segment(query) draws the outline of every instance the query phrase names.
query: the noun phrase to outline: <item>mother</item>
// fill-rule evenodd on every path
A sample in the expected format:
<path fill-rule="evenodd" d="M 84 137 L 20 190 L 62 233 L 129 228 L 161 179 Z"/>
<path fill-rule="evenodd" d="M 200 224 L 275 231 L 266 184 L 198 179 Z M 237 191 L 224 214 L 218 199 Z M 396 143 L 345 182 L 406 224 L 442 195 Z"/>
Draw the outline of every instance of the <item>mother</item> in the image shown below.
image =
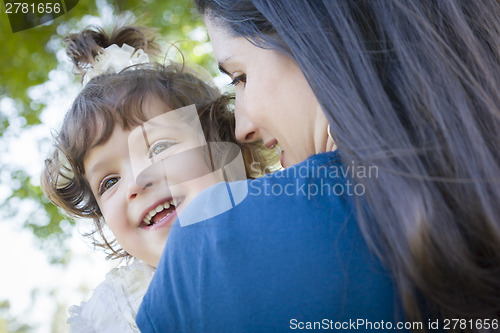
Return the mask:
<path fill-rule="evenodd" d="M 237 137 L 243 141 L 261 139 L 270 146 L 277 140 L 284 149 L 283 162 L 288 167 L 314 154 L 333 149 L 326 133 L 329 122 L 338 152 L 316 155 L 282 173 L 249 183 L 256 190 L 275 184 L 318 184 L 324 180 L 332 184 L 346 184 L 351 180 L 365 189 L 362 196 L 323 196 L 306 197 L 262 194 L 251 196 L 234 209 L 214 219 L 190 227 L 174 228 L 154 279 L 137 319 L 143 331 L 246 331 L 265 330 L 282 331 L 327 319 L 340 322 L 350 319 L 401 321 L 397 309 L 404 309 L 405 320 L 427 322 L 427 318 L 438 319 L 441 329 L 445 318 L 498 319 L 500 315 L 500 59 L 500 2 L 493 0 L 474 1 L 464 0 L 326 0 L 322 1 L 220 0 L 195 0 L 204 17 L 221 69 L 233 78 L 236 89 Z M 377 166 L 376 178 L 353 174 L 347 179 L 286 173 L 306 166 L 310 170 L 319 165 L 351 167 Z M 480 327 L 472 324 L 460 328 L 473 331 Z M 377 255 L 371 257 L 367 246 Z"/>

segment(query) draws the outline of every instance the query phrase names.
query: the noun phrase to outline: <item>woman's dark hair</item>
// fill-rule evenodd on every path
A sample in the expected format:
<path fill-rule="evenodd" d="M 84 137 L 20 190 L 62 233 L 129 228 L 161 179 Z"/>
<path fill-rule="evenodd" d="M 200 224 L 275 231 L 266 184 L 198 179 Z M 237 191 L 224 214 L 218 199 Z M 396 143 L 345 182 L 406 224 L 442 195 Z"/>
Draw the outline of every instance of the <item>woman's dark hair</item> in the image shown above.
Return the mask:
<path fill-rule="evenodd" d="M 500 318 L 500 2 L 496 0 L 283 0 L 195 0 L 198 9 L 202 14 L 259 46 L 275 49 L 292 57 L 302 70 L 327 116 L 343 162 L 378 167 L 378 179 L 354 179 L 365 186 L 366 194 L 356 199 L 359 215 L 358 221 L 365 238 L 381 259 L 392 271 L 409 321 L 420 321 L 430 316 L 471 319 Z"/>
<path fill-rule="evenodd" d="M 108 258 L 128 258 L 129 254 L 125 252 L 115 240 L 107 234 L 103 217 L 85 175 L 84 160 L 90 149 L 106 142 L 112 134 L 115 126 L 130 130 L 148 120 L 143 106 L 153 98 L 163 102 L 168 111 L 195 104 L 206 142 L 226 142 L 235 143 L 241 146 L 248 178 L 262 175 L 265 171 L 271 169 L 277 158 L 271 158 L 270 151 L 265 151 L 263 143 L 249 144 L 242 144 L 237 141 L 234 134 L 235 128 L 234 114 L 230 111 L 229 105 L 230 97 L 222 95 L 217 88 L 200 78 L 198 74 L 182 65 L 174 63 L 166 65 L 151 62 L 129 68 L 115 74 L 102 74 L 91 79 L 76 98 L 72 106 L 66 115 L 61 129 L 55 138 L 55 152 L 45 161 L 45 169 L 41 179 L 42 188 L 49 199 L 72 217 L 80 217 L 93 219 L 95 229 L 87 235 L 92 237 L 95 245 L 108 250 Z M 94 62 L 95 58 L 104 48 L 114 44 L 121 46 L 125 43 L 150 54 L 158 49 L 149 31 L 143 28 L 126 26 L 116 29 L 109 35 L 100 28 L 93 27 L 67 37 L 67 52 L 80 73 L 84 75 Z M 218 146 L 214 144 L 210 151 L 220 159 L 224 159 L 223 152 L 214 151 Z"/>

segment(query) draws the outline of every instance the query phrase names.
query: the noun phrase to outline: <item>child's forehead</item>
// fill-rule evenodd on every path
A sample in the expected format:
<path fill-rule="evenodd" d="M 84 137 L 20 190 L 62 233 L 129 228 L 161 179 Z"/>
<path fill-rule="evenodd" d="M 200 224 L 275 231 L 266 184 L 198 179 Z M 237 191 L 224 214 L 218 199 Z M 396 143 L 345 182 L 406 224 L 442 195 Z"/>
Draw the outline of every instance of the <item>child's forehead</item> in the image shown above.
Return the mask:
<path fill-rule="evenodd" d="M 172 111 L 172 109 L 167 103 L 167 102 L 155 96 L 151 96 L 151 97 L 146 98 L 142 104 L 143 113 L 149 118 L 147 119 L 151 119 L 155 117 L 166 113 L 170 111 Z"/>
<path fill-rule="evenodd" d="M 153 117 L 131 130 L 129 142 L 142 138 L 146 138 L 150 136 L 156 137 L 158 134 L 171 135 L 182 134 L 183 137 L 193 136 L 196 137 L 203 137 L 203 133 L 200 120 L 196 109 L 195 105 L 191 105 L 174 110 L 171 110 L 157 115 Z"/>
<path fill-rule="evenodd" d="M 147 96 L 141 100 L 132 101 L 131 103 L 122 103 L 124 104 L 121 108 L 117 110 L 118 112 L 115 116 L 115 124 L 124 128 L 124 129 L 131 130 L 146 123 L 158 122 L 159 119 L 162 119 L 163 123 L 170 122 L 178 122 L 176 115 L 172 114 L 169 117 L 163 118 L 161 116 L 168 114 L 173 110 L 166 101 L 155 95 Z"/>
<path fill-rule="evenodd" d="M 199 122 L 199 117 L 195 105 L 191 105 L 175 109 L 173 109 L 164 102 L 157 99 L 153 99 L 145 102 L 143 111 L 147 119 L 142 125 L 147 128 L 150 127 L 164 126 L 177 127 L 187 125 L 191 125 L 194 123 Z"/>
<path fill-rule="evenodd" d="M 96 122 L 96 135 L 93 143 L 88 147 L 84 159 L 86 160 L 96 148 L 102 149 L 111 139 L 120 136 L 124 139 L 115 140 L 114 145 L 134 145 L 134 143 L 149 144 L 149 141 L 162 137 L 179 138 L 195 137 L 196 138 L 204 138 L 203 132 L 197 111 L 195 105 L 192 105 L 173 110 L 164 102 L 158 99 L 144 100 L 143 106 L 142 115 L 136 115 L 128 120 L 128 124 L 124 126 L 120 121 L 115 122 L 111 128 L 104 125 L 106 121 L 104 118 L 102 122 Z M 145 118 L 145 120 L 140 119 Z"/>
<path fill-rule="evenodd" d="M 88 177 L 98 173 L 109 163 L 110 159 L 114 158 L 122 153 L 127 151 L 127 139 L 130 131 L 123 128 L 117 125 L 113 129 L 107 139 L 99 144 L 94 145 L 87 150 L 83 162 L 86 176 Z"/>

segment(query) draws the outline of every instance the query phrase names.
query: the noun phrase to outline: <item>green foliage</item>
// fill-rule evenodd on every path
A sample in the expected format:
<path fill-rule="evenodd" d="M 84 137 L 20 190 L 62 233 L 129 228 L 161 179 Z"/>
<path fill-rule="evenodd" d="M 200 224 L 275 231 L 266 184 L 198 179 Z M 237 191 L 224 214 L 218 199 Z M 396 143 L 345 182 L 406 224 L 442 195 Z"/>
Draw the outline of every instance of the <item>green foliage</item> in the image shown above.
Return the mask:
<path fill-rule="evenodd" d="M 58 62 L 56 55 L 63 47 L 63 37 L 70 31 L 82 28 L 80 21 L 88 15 L 99 17 L 104 1 L 81 1 L 69 12 L 44 25 L 15 33 L 12 33 L 4 8 L 0 10 L 0 41 L 2 48 L 0 55 L 0 127 L 0 138 L 6 145 L 6 135 L 11 127 L 18 130 L 13 124 L 21 124 L 21 132 L 41 123 L 41 115 L 47 106 L 40 100 L 33 100 L 28 94 L 29 88 L 42 84 L 48 80 L 50 71 L 57 68 Z M 69 236 L 74 222 L 68 220 L 46 199 L 37 183 L 37 175 L 32 175 L 22 168 L 16 167 L 4 160 L 0 159 L 0 173 L 2 181 L 9 177 L 9 182 L 1 185 L 8 185 L 11 190 L 6 201 L 0 205 L 0 215 L 3 219 L 17 216 L 28 201 L 32 210 L 24 215 L 23 227 L 32 231 L 53 263 L 64 263 L 69 254 L 64 242 Z M 194 10 L 190 0 L 168 0 L 164 1 L 142 0 L 108 0 L 107 5 L 111 7 L 116 17 L 131 12 L 137 19 L 137 23 L 157 28 L 164 41 L 172 41 L 182 53 L 188 64 L 197 64 L 214 72 L 215 66 L 212 57 L 201 47 L 206 41 L 206 36 L 200 28 L 204 25 Z M 5 98 L 13 99 L 15 106 L 15 116 L 1 109 L 1 101 Z M 193 31 L 197 31 L 196 40 L 192 39 Z M 51 91 L 46 91 L 49 97 L 44 100 L 50 100 Z M 43 161 L 32 161 L 39 164 Z"/>
<path fill-rule="evenodd" d="M 27 88 L 33 86 L 43 83 L 48 79 L 48 74 L 50 70 L 56 68 L 57 60 L 53 51 L 48 50 L 47 44 L 53 36 L 57 36 L 57 26 L 66 20 L 68 15 L 80 15 L 80 17 L 87 13 L 95 13 L 97 9 L 94 3 L 85 1 L 80 1 L 79 5 L 68 14 L 60 17 L 46 25 L 15 33 L 12 33 L 10 25 L 5 13 L 1 14 L 3 16 L 0 22 L 0 40 L 2 47 L 2 52 L 0 52 L 0 79 L 0 97 L 7 96 L 17 101 L 22 103 L 18 112 L 18 116 L 25 118 L 27 126 L 40 123 L 39 117 L 43 107 L 36 109 L 30 107 L 31 101 L 27 95 Z M 6 119 L 3 117 L 2 122 Z"/>
<path fill-rule="evenodd" d="M 19 319 L 12 317 L 9 313 L 10 309 L 10 305 L 9 301 L 0 300 L 0 333 L 28 333 L 33 331 L 32 327 L 26 324 L 22 323 Z"/>
<path fill-rule="evenodd" d="M 172 43 L 181 51 L 185 59 L 187 64 L 195 64 L 207 69 L 211 69 L 214 75 L 215 64 L 213 58 L 210 53 L 202 52 L 195 52 L 200 43 L 191 39 L 190 34 L 197 28 L 205 29 L 201 18 L 195 11 L 192 0 L 173 0 L 159 1 L 149 0 L 145 1 L 127 0 L 115 2 L 119 12 L 126 11 L 130 11 L 137 15 L 139 23 L 156 28 L 160 36 L 163 36 L 165 41 Z"/>

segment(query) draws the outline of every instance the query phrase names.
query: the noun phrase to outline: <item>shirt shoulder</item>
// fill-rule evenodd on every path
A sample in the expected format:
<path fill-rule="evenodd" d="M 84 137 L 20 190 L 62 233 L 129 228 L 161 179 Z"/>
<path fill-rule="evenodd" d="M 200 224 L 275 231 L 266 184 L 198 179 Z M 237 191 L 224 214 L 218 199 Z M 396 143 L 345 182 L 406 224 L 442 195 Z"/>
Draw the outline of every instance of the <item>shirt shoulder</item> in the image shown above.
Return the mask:
<path fill-rule="evenodd" d="M 238 203 L 235 199 L 228 210 L 198 223 L 188 225 L 174 224 L 154 278 L 139 312 L 137 320 L 144 332 L 183 331 L 288 331 L 290 327 L 287 323 L 292 319 L 319 321 L 325 318 L 333 320 L 347 320 L 351 318 L 364 318 L 368 320 L 394 320 L 395 296 L 390 276 L 367 246 L 357 224 L 353 193 L 348 194 L 349 178 L 348 171 L 343 168 L 337 153 L 327 153 L 314 156 L 295 166 L 262 178 L 231 185 L 244 193 L 246 185 L 249 192 Z M 204 193 L 203 204 L 208 206 L 218 198 L 212 188 Z M 217 189 L 225 194 L 227 184 L 220 184 Z M 380 304 L 374 312 L 374 304 Z"/>

